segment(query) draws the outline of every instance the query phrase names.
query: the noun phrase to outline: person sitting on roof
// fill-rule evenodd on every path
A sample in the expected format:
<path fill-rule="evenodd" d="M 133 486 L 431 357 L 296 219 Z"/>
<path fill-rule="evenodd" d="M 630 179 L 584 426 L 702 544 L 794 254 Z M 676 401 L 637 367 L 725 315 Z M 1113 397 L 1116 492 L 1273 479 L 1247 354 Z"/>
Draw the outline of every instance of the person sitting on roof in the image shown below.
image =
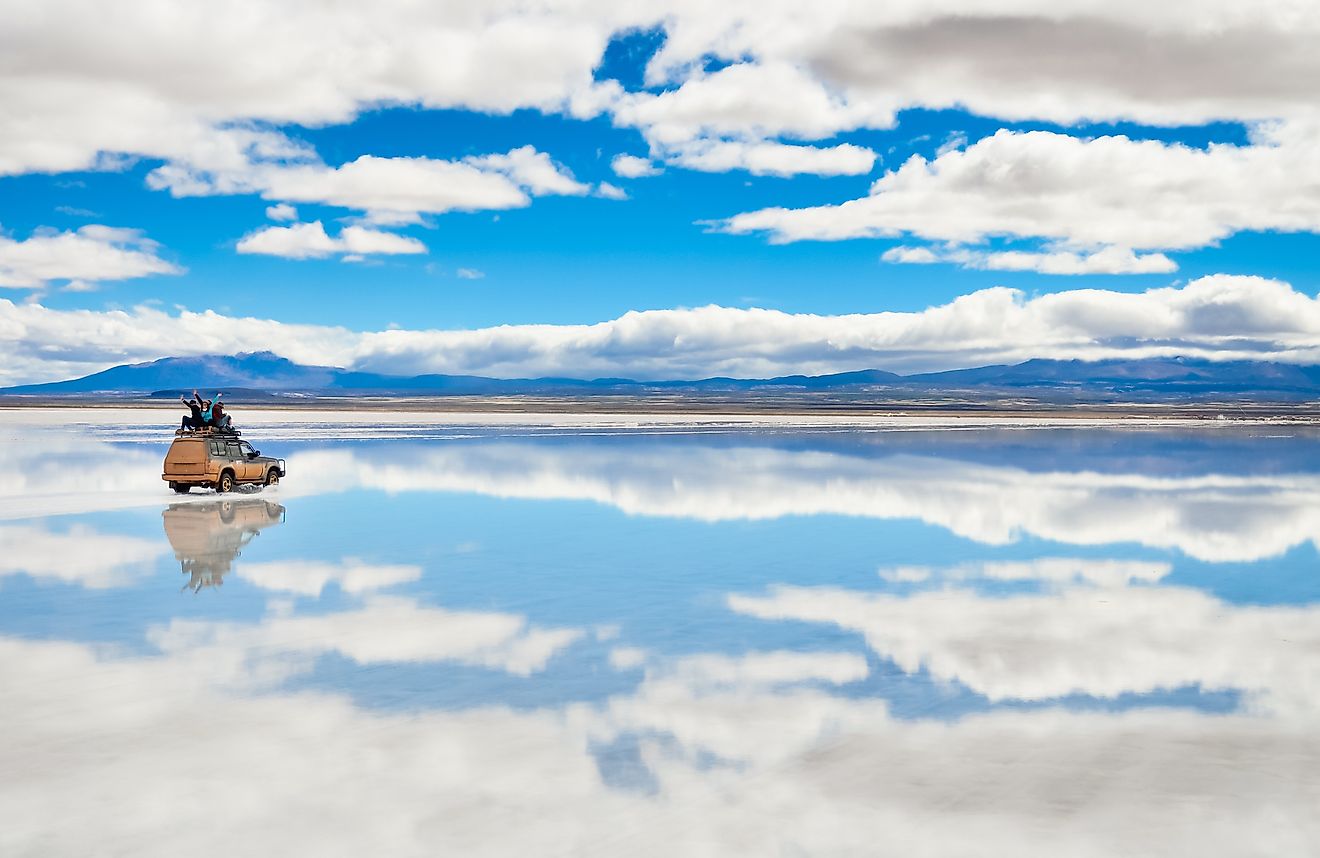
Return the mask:
<path fill-rule="evenodd" d="M 198 393 L 195 389 L 191 400 L 180 396 L 181 402 L 189 408 L 191 413 L 182 417 L 180 430 L 194 430 L 203 428 L 206 424 L 202 412 L 202 403 Z"/>
<path fill-rule="evenodd" d="M 216 430 L 227 431 L 232 430 L 232 422 L 230 416 L 225 413 L 223 403 L 218 401 L 220 394 L 217 394 L 217 399 L 212 408 L 210 423 Z"/>
<path fill-rule="evenodd" d="M 214 427 L 213 414 L 214 401 L 210 399 L 201 400 L 202 407 L 201 414 L 204 427 L 210 428 Z"/>

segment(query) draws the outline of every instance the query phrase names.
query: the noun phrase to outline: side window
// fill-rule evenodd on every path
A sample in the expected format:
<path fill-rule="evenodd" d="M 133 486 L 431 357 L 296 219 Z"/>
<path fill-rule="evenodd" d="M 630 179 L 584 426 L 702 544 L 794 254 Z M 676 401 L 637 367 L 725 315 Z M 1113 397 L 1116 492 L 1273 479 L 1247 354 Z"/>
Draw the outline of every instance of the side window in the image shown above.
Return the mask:
<path fill-rule="evenodd" d="M 239 444 L 231 443 L 227 444 L 228 456 L 233 459 L 239 459 L 243 458 L 239 448 Z"/>
<path fill-rule="evenodd" d="M 240 452 L 245 457 L 256 452 L 249 442 L 243 441 L 244 442 L 239 442 Z"/>
<path fill-rule="evenodd" d="M 216 441 L 209 441 L 211 457 L 222 457 L 226 455 L 226 451 L 224 442 Z"/>

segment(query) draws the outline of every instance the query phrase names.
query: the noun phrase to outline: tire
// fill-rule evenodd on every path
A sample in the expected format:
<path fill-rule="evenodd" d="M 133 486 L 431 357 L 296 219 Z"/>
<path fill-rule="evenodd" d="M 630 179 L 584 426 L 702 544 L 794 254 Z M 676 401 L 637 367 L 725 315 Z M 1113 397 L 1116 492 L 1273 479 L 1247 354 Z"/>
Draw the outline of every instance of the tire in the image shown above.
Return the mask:
<path fill-rule="evenodd" d="M 181 494 L 185 494 L 190 491 L 191 485 L 189 484 L 183 484 L 175 482 L 170 482 L 169 487 L 176 493 Z"/>
<path fill-rule="evenodd" d="M 278 485 L 280 474 L 277 468 L 272 467 L 268 471 L 264 483 L 266 487 Z"/>
<path fill-rule="evenodd" d="M 228 493 L 233 491 L 235 486 L 235 478 L 231 471 L 226 470 L 222 472 L 216 485 L 216 491 L 219 493 Z"/>

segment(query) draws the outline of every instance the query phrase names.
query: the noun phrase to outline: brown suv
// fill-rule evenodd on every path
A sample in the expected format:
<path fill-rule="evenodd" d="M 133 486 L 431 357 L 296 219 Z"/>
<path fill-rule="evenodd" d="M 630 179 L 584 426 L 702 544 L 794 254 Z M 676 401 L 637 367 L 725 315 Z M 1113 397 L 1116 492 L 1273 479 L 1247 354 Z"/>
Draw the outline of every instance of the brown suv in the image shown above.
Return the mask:
<path fill-rule="evenodd" d="M 163 478 L 176 493 L 187 493 L 193 486 L 210 487 L 221 493 L 232 491 L 237 484 L 275 485 L 286 473 L 285 460 L 262 456 L 246 441 L 240 440 L 236 435 L 217 433 L 189 433 L 176 437 L 165 457 Z"/>

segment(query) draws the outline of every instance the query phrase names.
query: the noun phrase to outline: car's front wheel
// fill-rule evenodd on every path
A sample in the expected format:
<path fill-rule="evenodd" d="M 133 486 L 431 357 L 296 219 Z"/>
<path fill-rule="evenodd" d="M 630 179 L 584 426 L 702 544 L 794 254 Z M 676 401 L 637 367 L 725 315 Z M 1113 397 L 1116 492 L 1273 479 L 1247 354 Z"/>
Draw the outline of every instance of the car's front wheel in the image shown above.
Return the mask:
<path fill-rule="evenodd" d="M 279 469 L 272 467 L 267 473 L 265 481 L 265 486 L 274 486 L 278 484 L 280 477 Z"/>
<path fill-rule="evenodd" d="M 228 493 L 233 491 L 235 483 L 234 476 L 231 472 L 226 471 L 221 474 L 216 486 L 217 493 Z"/>

